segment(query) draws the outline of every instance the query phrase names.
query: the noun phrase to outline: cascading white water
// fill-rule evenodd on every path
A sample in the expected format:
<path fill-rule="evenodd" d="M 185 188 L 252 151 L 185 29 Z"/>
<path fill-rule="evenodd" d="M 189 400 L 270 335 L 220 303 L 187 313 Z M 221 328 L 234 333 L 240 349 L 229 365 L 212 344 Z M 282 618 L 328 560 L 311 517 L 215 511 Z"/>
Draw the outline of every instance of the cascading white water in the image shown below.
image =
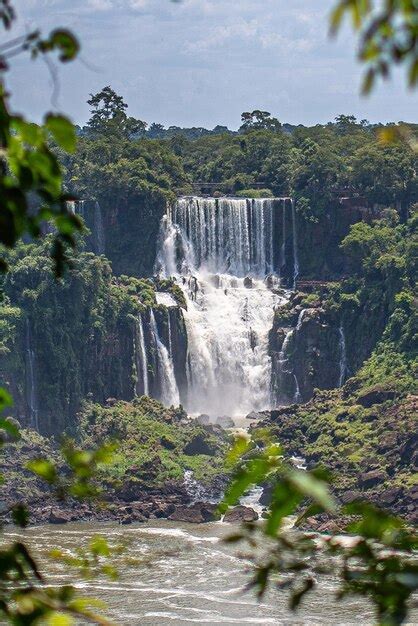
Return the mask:
<path fill-rule="evenodd" d="M 170 359 L 172 360 L 173 356 L 172 337 L 171 322 L 170 309 L 168 308 L 166 309 L 167 319 L 167 325 L 168 331 L 167 329 L 168 339 L 168 350 Z"/>
<path fill-rule="evenodd" d="M 296 327 L 288 329 L 285 336 L 279 356 L 278 364 L 279 366 L 279 379 L 280 387 L 283 387 L 283 380 L 287 364 L 289 360 L 288 355 L 289 344 L 300 330 L 301 328 L 306 311 L 306 309 L 302 309 L 299 314 Z M 295 372 L 290 372 L 293 378 L 295 384 L 294 401 L 297 403 L 301 402 L 302 398 L 300 391 L 299 382 Z"/>
<path fill-rule="evenodd" d="M 339 387 L 342 387 L 346 379 L 347 375 L 348 368 L 347 364 L 346 345 L 344 330 L 342 324 L 339 328 L 339 350 L 340 354 L 339 369 Z"/>
<path fill-rule="evenodd" d="M 274 307 L 286 301 L 270 287 L 278 285 L 274 275 L 274 210 L 285 210 L 286 200 L 222 198 L 218 199 L 189 197 L 180 199 L 169 210 L 163 221 L 157 263 L 159 271 L 164 275 L 174 277 L 185 292 L 187 310 L 183 312 L 186 326 L 188 343 L 187 394 L 185 404 L 188 412 L 236 416 L 271 407 L 271 360 L 268 349 L 268 335 L 273 323 Z"/>
<path fill-rule="evenodd" d="M 280 273 L 281 275 L 283 271 L 286 263 L 286 203 L 284 203 L 282 213 L 282 233 L 281 254 L 280 269 Z"/>
<path fill-rule="evenodd" d="M 171 264 L 167 266 L 168 257 L 163 253 L 160 259 L 168 274 L 174 274 L 204 266 L 209 273 L 225 273 L 240 277 L 249 275 L 263 277 L 273 272 L 274 259 L 273 246 L 273 213 L 278 202 L 284 211 L 286 199 L 256 199 L 206 198 L 188 197 L 179 199 L 169 210 L 167 221 L 175 228 L 177 235 L 178 255 L 171 258 Z"/>
<path fill-rule="evenodd" d="M 32 348 L 32 337 L 29 319 L 26 319 L 26 344 L 25 348 L 26 356 L 26 397 L 29 410 L 30 420 L 30 426 L 39 431 L 39 420 L 38 397 L 36 383 L 35 354 Z"/>
<path fill-rule="evenodd" d="M 149 387 L 148 364 L 144 333 L 142 314 L 139 314 L 137 320 L 135 344 L 136 370 L 137 368 L 138 383 L 141 375 L 141 381 L 142 385 L 140 389 L 138 384 L 136 391 L 139 396 L 140 393 L 149 396 Z"/>
<path fill-rule="evenodd" d="M 167 347 L 162 342 L 160 338 L 153 310 L 151 308 L 150 315 L 150 326 L 154 342 L 158 364 L 158 371 L 161 388 L 161 392 L 160 396 L 161 402 L 167 406 L 175 405 L 179 405 L 179 393 L 174 373 L 174 368 L 173 361 L 169 354 Z"/>
<path fill-rule="evenodd" d="M 188 339 L 189 361 L 187 409 L 191 412 L 202 412 L 214 415 L 244 415 L 250 411 L 268 408 L 271 402 L 270 394 L 271 362 L 268 352 L 268 335 L 273 319 L 273 309 L 279 298 L 267 288 L 261 280 L 254 281 L 252 290 L 244 288 L 244 279 L 223 275 L 219 276 L 219 285 L 214 285 L 210 275 L 199 271 L 198 276 L 199 289 L 195 299 L 188 298 L 188 310 L 184 313 Z"/>

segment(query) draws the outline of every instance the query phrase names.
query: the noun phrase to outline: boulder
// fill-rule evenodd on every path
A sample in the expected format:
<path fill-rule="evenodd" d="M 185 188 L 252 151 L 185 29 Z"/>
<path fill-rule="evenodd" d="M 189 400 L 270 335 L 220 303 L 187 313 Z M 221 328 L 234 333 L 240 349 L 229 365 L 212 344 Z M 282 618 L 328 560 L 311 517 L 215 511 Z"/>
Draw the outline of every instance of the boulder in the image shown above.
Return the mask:
<path fill-rule="evenodd" d="M 343 504 L 347 504 L 362 499 L 362 495 L 360 491 L 356 490 L 349 490 L 345 492 L 340 496 L 340 499 Z"/>
<path fill-rule="evenodd" d="M 144 485 L 142 481 L 136 480 L 126 480 L 121 487 L 118 494 L 121 500 L 129 502 L 140 500 L 144 494 Z"/>
<path fill-rule="evenodd" d="M 334 534 L 338 534 L 342 532 L 342 528 L 339 526 L 337 522 L 333 520 L 329 520 L 321 524 L 316 530 L 321 533 Z"/>
<path fill-rule="evenodd" d="M 386 477 L 384 473 L 379 470 L 373 470 L 368 472 L 367 472 L 360 475 L 359 480 L 360 485 L 366 489 L 376 485 L 385 481 Z"/>
<path fill-rule="evenodd" d="M 215 419 L 215 424 L 219 426 L 224 429 L 233 428 L 234 426 L 234 422 L 232 418 L 228 416 L 224 415 L 226 416 L 220 416 Z"/>
<path fill-rule="evenodd" d="M 200 455 L 206 455 L 213 456 L 217 453 L 213 446 L 210 445 L 203 434 L 197 434 L 191 439 L 184 449 L 184 454 L 189 456 Z"/>
<path fill-rule="evenodd" d="M 304 528 L 312 530 L 317 530 L 321 523 L 319 520 L 314 517 L 310 517 L 306 518 L 304 525 L 303 523 L 303 528 Z"/>
<path fill-rule="evenodd" d="M 245 288 L 250 289 L 253 287 L 253 283 L 252 278 L 247 276 L 246 278 L 245 276 L 243 283 Z"/>
<path fill-rule="evenodd" d="M 388 433 L 383 436 L 380 440 L 378 444 L 378 450 L 381 451 L 392 450 L 396 448 L 397 444 L 397 440 L 398 438 L 396 433 Z"/>
<path fill-rule="evenodd" d="M 167 437 L 163 435 L 160 439 L 160 442 L 163 447 L 168 450 L 173 450 L 176 446 L 176 444 L 168 438 Z"/>
<path fill-rule="evenodd" d="M 209 425 L 211 422 L 210 416 L 206 414 L 201 414 L 196 418 L 196 422 L 202 425 Z"/>
<path fill-rule="evenodd" d="M 396 390 L 384 389 L 376 387 L 360 393 L 357 398 L 357 403 L 365 408 L 369 408 L 376 404 L 380 404 L 389 400 L 393 400 L 396 396 Z"/>
<path fill-rule="evenodd" d="M 217 520 L 220 516 L 217 510 L 217 505 L 210 503 L 196 503 L 190 506 L 179 505 L 175 507 L 174 511 L 170 514 L 168 519 L 174 521 L 194 523 L 203 523 Z"/>
<path fill-rule="evenodd" d="M 259 515 L 255 510 L 250 507 L 240 505 L 228 510 L 225 514 L 223 521 L 231 523 L 238 522 L 250 522 L 255 521 L 259 519 Z"/>
<path fill-rule="evenodd" d="M 148 521 L 146 517 L 137 512 L 131 512 L 133 513 L 128 513 L 120 518 L 120 523 L 123 525 L 127 525 L 136 522 L 143 522 Z"/>
<path fill-rule="evenodd" d="M 378 502 L 381 502 L 382 504 L 393 505 L 398 499 L 402 497 L 403 493 L 402 488 L 398 487 L 394 487 L 385 490 L 380 493 L 378 497 Z"/>
<path fill-rule="evenodd" d="M 57 510 L 53 509 L 51 509 L 49 517 L 49 523 L 56 524 L 62 524 L 67 523 L 72 520 L 71 519 L 71 513 L 64 511 Z"/>
<path fill-rule="evenodd" d="M 262 506 L 269 506 L 271 501 L 273 489 L 273 486 L 270 484 L 264 484 L 263 489 L 259 502 Z"/>
<path fill-rule="evenodd" d="M 266 415 L 264 414 L 258 413 L 255 411 L 251 411 L 250 413 L 246 415 L 246 419 L 251 420 L 257 420 Z"/>
<path fill-rule="evenodd" d="M 169 518 L 169 517 L 175 510 L 175 505 L 171 503 L 166 503 L 168 504 L 163 504 L 154 509 L 153 512 L 156 518 Z"/>

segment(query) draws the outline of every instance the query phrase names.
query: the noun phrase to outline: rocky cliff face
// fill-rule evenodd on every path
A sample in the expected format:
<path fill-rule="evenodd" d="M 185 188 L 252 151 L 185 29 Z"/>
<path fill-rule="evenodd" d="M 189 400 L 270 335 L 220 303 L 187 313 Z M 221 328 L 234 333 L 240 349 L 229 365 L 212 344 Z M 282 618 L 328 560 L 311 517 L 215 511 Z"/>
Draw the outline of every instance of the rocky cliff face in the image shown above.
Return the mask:
<path fill-rule="evenodd" d="M 24 425 L 30 425 L 45 434 L 58 434 L 73 427 L 74 418 L 84 398 L 103 403 L 108 397 L 129 400 L 145 391 L 137 381 L 146 375 L 150 395 L 160 398 L 162 380 L 159 372 L 155 332 L 151 329 L 150 316 L 152 310 L 156 321 L 156 331 L 167 351 L 171 350 L 180 390 L 185 381 L 187 343 L 181 307 L 177 305 L 168 308 L 156 302 L 155 287 L 151 281 L 125 278 L 114 279 L 107 260 L 85 252 L 73 259 L 72 268 L 61 282 L 56 282 L 48 266 L 49 262 L 41 246 L 22 249 L 22 257 L 7 276 L 5 283 L 5 292 L 13 305 L 7 325 L 1 327 L 0 337 L 3 347 L 0 363 L 1 380 L 10 391 L 14 400 L 13 414 Z M 138 348 L 137 323 L 140 316 L 144 318 L 144 340 L 146 359 L 138 366 Z M 169 281 L 165 288 L 170 289 Z"/>
<path fill-rule="evenodd" d="M 272 361 L 272 389 L 278 404 L 288 404 L 306 401 L 312 397 L 314 389 L 330 389 L 339 386 L 346 376 L 347 371 L 346 350 L 342 343 L 341 331 L 336 318 L 328 314 L 322 306 L 319 296 L 296 293 L 292 296 L 288 305 L 276 310 L 269 344 Z"/>
<path fill-rule="evenodd" d="M 343 390 L 321 391 L 316 392 L 313 399 L 306 404 L 289 406 L 271 412 L 262 427 L 269 426 L 273 434 L 289 454 L 303 458 L 309 470 L 318 465 L 327 467 L 332 473 L 335 494 L 344 503 L 365 499 L 404 516 L 412 523 L 417 522 L 416 505 L 418 490 L 414 479 L 418 466 L 418 459 L 416 451 L 417 438 L 414 426 L 414 416 L 417 410 L 417 396 L 405 395 L 390 386 L 383 385 L 380 389 L 358 389 L 359 381 L 353 379 Z"/>
<path fill-rule="evenodd" d="M 340 248 L 341 241 L 348 233 L 351 225 L 360 221 L 369 222 L 379 216 L 379 210 L 368 207 L 363 201 L 353 198 L 336 199 L 328 205 L 326 210 L 314 221 L 305 218 L 296 210 L 298 226 L 298 246 L 300 270 L 300 277 L 317 280 L 331 280 L 350 275 L 351 269 L 349 260 Z"/>
<path fill-rule="evenodd" d="M 91 233 L 87 240 L 87 248 L 98 254 L 104 254 L 111 262 L 114 273 L 118 275 L 124 274 L 137 277 L 152 276 L 156 254 L 160 222 L 166 210 L 167 200 L 163 193 L 157 192 L 134 195 L 128 198 L 118 199 L 118 197 L 99 197 L 97 202 L 88 200 L 77 205 L 77 210 L 82 216 Z"/>

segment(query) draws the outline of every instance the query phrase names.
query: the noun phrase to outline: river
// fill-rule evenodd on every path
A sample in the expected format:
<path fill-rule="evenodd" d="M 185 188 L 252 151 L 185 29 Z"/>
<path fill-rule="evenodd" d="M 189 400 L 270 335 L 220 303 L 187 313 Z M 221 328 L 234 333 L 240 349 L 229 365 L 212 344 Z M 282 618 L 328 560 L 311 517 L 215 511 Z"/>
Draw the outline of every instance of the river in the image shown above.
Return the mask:
<path fill-rule="evenodd" d="M 38 558 L 48 583 L 54 585 L 73 583 L 84 594 L 104 600 L 108 607 L 106 614 L 118 624 L 149 626 L 198 623 L 202 625 L 273 624 L 280 626 L 372 625 L 373 610 L 364 600 L 352 599 L 336 603 L 333 598 L 337 581 L 328 577 L 322 578 L 319 590 L 306 597 L 300 610 L 295 614 L 287 610 L 287 592 L 273 589 L 260 603 L 252 592 L 243 592 L 243 588 L 248 581 L 248 575 L 245 570 L 248 563 L 238 555 L 238 549 L 222 542 L 222 537 L 234 531 L 233 525 L 218 522 L 200 525 L 175 523 L 163 520 L 154 520 L 147 523 L 128 526 L 117 526 L 113 524 L 81 523 L 32 527 L 24 532 L 6 528 L 6 541 L 22 538 L 31 545 Z M 59 548 L 68 552 L 87 544 L 90 537 L 98 532 L 112 544 L 126 542 L 126 556 L 118 558 L 119 579 L 114 582 L 103 576 L 85 581 L 59 562 L 51 560 L 48 554 L 51 548 Z"/>

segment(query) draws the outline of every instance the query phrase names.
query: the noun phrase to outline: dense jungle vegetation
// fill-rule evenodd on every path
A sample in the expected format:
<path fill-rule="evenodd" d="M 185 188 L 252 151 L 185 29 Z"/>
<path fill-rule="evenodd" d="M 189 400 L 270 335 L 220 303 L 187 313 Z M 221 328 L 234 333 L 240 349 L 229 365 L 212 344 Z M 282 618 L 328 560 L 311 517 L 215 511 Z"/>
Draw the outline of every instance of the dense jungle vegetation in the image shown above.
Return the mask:
<path fill-rule="evenodd" d="M 365 120 L 359 121 L 352 115 L 341 115 L 328 124 L 311 127 L 283 125 L 267 112 L 243 113 L 240 131 L 232 132 L 224 128 L 195 133 L 193 129 L 160 129 L 159 138 L 155 138 L 155 124 L 141 130 L 129 133 L 129 121 L 123 100 L 109 86 L 95 96 L 95 104 L 89 124 L 80 131 L 79 146 L 75 156 L 64 158 L 68 190 L 82 198 L 100 200 L 110 193 L 118 201 L 150 194 L 161 194 L 169 199 L 173 194 L 190 193 L 207 183 L 217 184 L 214 189 L 223 193 L 250 195 L 259 193 L 295 197 L 299 213 L 306 219 L 315 221 L 337 197 L 352 196 L 371 205 L 396 206 L 405 217 L 406 208 L 417 201 L 417 155 L 410 141 L 399 140 L 394 143 L 385 143 L 385 137 L 395 130 L 416 133 L 416 126 L 402 123 L 384 126 L 370 124 Z"/>

